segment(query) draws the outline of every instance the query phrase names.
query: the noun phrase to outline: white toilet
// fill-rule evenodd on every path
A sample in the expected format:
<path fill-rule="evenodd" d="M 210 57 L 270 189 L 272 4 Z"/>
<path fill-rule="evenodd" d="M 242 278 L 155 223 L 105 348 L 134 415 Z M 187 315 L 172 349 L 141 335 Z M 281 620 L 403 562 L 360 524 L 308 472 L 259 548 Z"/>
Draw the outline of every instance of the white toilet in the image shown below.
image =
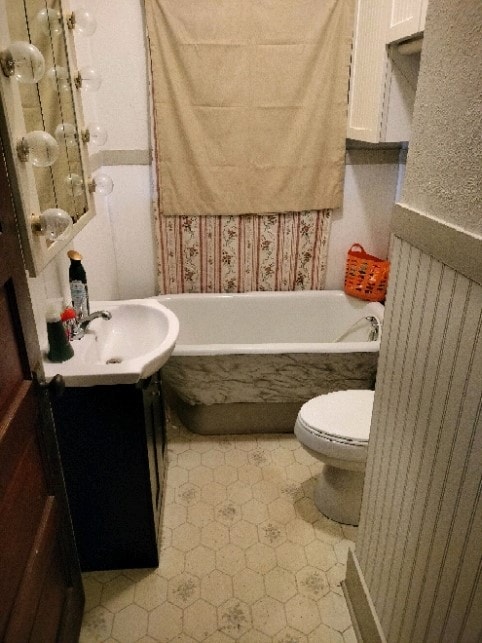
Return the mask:
<path fill-rule="evenodd" d="M 366 390 L 349 390 L 334 392 L 318 396 L 305 403 L 300 410 L 295 425 L 295 435 L 306 450 L 325 464 L 315 487 L 314 498 L 315 503 L 320 512 L 333 520 L 344 524 L 357 525 L 359 521 L 361 501 L 374 396 L 374 391 Z"/>

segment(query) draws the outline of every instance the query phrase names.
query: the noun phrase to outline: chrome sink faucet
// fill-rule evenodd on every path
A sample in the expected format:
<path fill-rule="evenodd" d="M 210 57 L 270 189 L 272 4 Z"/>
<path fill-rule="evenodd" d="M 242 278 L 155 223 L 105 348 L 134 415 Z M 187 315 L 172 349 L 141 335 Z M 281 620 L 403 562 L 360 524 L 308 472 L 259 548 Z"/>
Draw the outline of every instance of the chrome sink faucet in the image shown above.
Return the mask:
<path fill-rule="evenodd" d="M 109 321 L 112 317 L 112 313 L 106 310 L 100 310 L 92 313 L 79 319 L 73 334 L 73 339 L 80 339 L 83 337 L 88 326 L 92 321 L 98 318 L 101 318 Z"/>

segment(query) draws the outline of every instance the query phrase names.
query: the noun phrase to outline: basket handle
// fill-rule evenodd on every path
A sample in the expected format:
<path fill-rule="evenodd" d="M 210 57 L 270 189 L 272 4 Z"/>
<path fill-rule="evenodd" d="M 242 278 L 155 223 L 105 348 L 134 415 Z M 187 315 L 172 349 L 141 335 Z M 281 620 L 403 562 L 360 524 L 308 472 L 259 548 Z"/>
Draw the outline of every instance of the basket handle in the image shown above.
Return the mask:
<path fill-rule="evenodd" d="M 362 245 L 358 243 L 354 243 L 350 248 L 348 252 L 352 252 L 355 248 L 359 248 L 363 254 L 367 254 L 365 250 Z"/>

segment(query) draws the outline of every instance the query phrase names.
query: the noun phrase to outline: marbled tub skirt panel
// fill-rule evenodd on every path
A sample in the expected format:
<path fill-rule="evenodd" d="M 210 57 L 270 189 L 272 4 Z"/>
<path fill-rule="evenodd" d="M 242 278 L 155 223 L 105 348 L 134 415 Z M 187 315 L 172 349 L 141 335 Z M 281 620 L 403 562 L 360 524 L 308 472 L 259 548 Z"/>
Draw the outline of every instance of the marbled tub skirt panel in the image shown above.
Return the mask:
<path fill-rule="evenodd" d="M 162 369 L 163 379 L 185 403 L 192 405 L 207 405 L 229 403 L 257 403 L 303 402 L 315 396 L 337 390 L 369 388 L 374 388 L 378 356 L 377 352 L 351 353 L 324 353 L 252 354 L 200 356 L 172 356 Z"/>

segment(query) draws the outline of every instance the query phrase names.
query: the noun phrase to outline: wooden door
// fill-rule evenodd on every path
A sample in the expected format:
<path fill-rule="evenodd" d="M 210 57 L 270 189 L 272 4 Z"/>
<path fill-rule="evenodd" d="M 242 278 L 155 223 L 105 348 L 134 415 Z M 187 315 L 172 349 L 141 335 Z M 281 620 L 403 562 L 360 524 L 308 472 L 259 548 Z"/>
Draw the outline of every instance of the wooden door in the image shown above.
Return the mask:
<path fill-rule="evenodd" d="M 55 434 L 47 391 L 40 388 L 32 375 L 38 366 L 40 356 L 21 253 L 17 237 L 10 185 L 7 172 L 3 145 L 0 138 L 0 640 L 6 643 L 24 643 L 28 641 L 70 643 L 78 640 L 82 616 L 84 597 L 56 443 Z"/>

